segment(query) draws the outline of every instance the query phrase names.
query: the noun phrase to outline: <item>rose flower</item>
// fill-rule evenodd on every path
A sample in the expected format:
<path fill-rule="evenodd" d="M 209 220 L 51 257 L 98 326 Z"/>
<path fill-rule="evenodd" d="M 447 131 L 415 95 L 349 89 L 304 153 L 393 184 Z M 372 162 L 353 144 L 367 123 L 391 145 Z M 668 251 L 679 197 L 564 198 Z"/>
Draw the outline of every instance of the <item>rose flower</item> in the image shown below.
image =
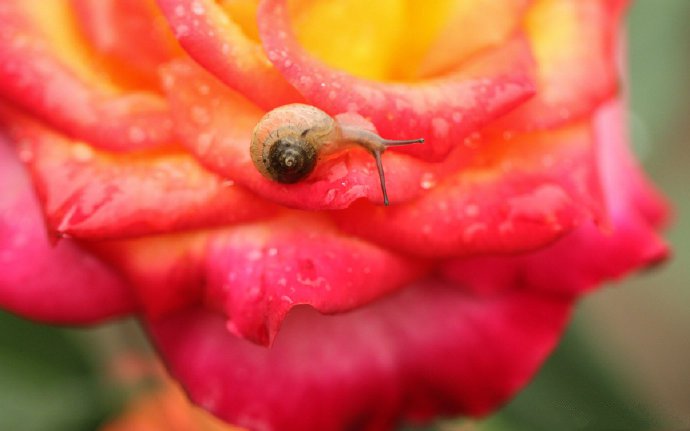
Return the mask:
<path fill-rule="evenodd" d="M 260 0 L 60 0 L 3 0 L 0 13 L 0 305 L 31 319 L 60 324 L 87 324 L 134 314 L 141 319 L 172 375 L 182 383 L 191 400 L 229 423 L 253 430 L 386 430 L 406 421 L 425 422 L 439 415 L 487 415 L 525 385 L 557 342 L 579 297 L 602 282 L 663 259 L 668 250 L 656 233 L 665 216 L 664 204 L 644 178 L 628 150 L 619 80 L 619 29 L 626 2 L 614 0 Z M 425 143 L 391 146 L 391 141 L 420 139 Z"/>

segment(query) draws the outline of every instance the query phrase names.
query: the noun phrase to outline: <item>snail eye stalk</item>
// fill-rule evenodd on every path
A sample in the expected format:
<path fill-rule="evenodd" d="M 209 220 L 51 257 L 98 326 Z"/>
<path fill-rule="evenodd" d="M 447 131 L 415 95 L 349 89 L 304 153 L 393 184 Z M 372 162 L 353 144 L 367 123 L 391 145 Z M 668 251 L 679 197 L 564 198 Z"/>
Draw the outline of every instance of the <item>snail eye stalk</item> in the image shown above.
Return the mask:
<path fill-rule="evenodd" d="M 375 158 L 381 186 L 383 197 L 384 205 L 387 206 L 389 205 L 389 200 L 386 187 L 385 176 L 382 162 L 381 157 L 382 151 L 378 150 L 375 150 L 372 152 Z M 424 138 L 419 139 L 394 141 L 396 140 L 382 140 L 381 142 L 385 147 L 406 145 L 420 143 L 424 143 Z"/>

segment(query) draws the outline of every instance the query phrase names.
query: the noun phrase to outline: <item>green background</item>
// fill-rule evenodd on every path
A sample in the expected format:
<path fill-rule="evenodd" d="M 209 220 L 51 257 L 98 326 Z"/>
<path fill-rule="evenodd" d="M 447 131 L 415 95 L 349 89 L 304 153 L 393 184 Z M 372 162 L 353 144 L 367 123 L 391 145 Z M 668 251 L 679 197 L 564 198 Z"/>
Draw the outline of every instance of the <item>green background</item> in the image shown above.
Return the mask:
<path fill-rule="evenodd" d="M 637 0 L 631 9 L 628 20 L 630 81 L 631 129 L 636 152 L 652 178 L 674 204 L 675 219 L 666 234 L 674 249 L 674 258 L 663 266 L 598 291 L 584 300 L 560 346 L 535 379 L 515 400 L 489 419 L 477 422 L 441 422 L 429 430 L 558 431 L 593 430 L 649 431 L 690 429 L 690 213 L 690 6 L 690 0 Z M 39 431 L 93 430 L 105 419 L 117 413 L 127 394 L 104 376 L 102 356 L 131 337 L 141 340 L 132 322 L 93 329 L 59 329 L 30 323 L 0 312 L 0 430 Z"/>

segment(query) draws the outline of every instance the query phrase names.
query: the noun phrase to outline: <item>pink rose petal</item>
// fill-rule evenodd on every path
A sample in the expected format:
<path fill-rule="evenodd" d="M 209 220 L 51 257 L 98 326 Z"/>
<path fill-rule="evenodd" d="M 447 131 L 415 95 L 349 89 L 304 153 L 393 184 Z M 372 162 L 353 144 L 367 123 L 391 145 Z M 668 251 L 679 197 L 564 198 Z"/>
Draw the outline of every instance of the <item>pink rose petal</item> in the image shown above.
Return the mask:
<path fill-rule="evenodd" d="M 33 194 L 30 183 L 19 162 L 5 140 L 0 137 L 0 182 L 4 190 L 0 194 L 0 303 L 2 307 L 26 317 L 51 323 L 78 324 L 92 323 L 134 312 L 136 308 L 128 286 L 118 274 L 105 264 L 82 249 L 78 243 L 72 240 L 64 239 L 55 244 L 50 244 L 38 204 Z"/>
<path fill-rule="evenodd" d="M 369 303 L 418 278 L 427 268 L 426 262 L 405 257 L 340 233 L 325 217 L 306 213 L 290 213 L 273 220 L 219 230 L 172 236 L 153 237 L 98 245 L 99 253 L 121 269 L 137 288 L 137 293 L 149 316 L 155 319 L 201 303 L 228 316 L 228 324 L 237 335 L 261 344 L 270 344 L 289 310 L 298 304 L 308 304 L 323 313 L 332 314 L 351 310 Z"/>
<path fill-rule="evenodd" d="M 668 256 L 668 247 L 655 231 L 666 217 L 666 205 L 641 175 L 640 170 L 636 165 L 628 147 L 624 127 L 623 110 L 621 101 L 611 101 L 597 112 L 595 121 L 598 146 L 598 157 L 609 216 L 609 226 L 603 229 L 587 223 L 553 245 L 538 251 L 516 257 L 506 266 L 501 257 L 482 257 L 464 260 L 455 260 L 443 265 L 443 273 L 451 279 L 459 281 L 474 280 L 471 284 L 483 290 L 489 290 L 506 285 L 525 284 L 544 291 L 570 295 L 585 292 L 608 280 L 620 277 L 633 270 L 656 264 Z"/>
<path fill-rule="evenodd" d="M 535 295 L 526 290 L 483 296 L 470 295 L 456 286 L 430 280 L 364 308 L 340 316 L 322 316 L 307 308 L 295 309 L 288 317 L 272 348 L 266 349 L 237 338 L 228 332 L 221 316 L 201 310 L 185 312 L 163 320 L 148 323 L 153 336 L 173 375 L 182 381 L 193 401 L 231 423 L 254 430 L 270 431 L 352 429 L 392 429 L 402 416 L 417 422 L 438 414 L 484 414 L 499 405 L 525 384 L 553 347 L 569 314 L 571 299 Z"/>
<path fill-rule="evenodd" d="M 342 229 L 386 247 L 428 257 L 447 257 L 494 253 L 513 253 L 540 247 L 559 238 L 584 222 L 592 220 L 600 221 L 604 218 L 602 200 L 595 157 L 594 141 L 590 125 L 585 123 L 565 129 L 537 134 L 526 134 L 507 139 L 498 138 L 482 145 L 482 149 L 472 163 L 445 179 L 429 184 L 429 191 L 418 199 L 384 209 L 362 204 L 334 214 Z"/>

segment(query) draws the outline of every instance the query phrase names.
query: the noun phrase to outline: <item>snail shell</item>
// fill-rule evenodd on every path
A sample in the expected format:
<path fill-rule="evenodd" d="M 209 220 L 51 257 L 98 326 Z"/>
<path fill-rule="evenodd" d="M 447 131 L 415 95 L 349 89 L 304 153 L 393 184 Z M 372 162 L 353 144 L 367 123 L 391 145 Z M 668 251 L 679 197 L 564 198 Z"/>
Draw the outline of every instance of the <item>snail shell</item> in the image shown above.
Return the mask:
<path fill-rule="evenodd" d="M 314 168 L 319 157 L 323 152 L 323 147 L 332 142 L 341 134 L 339 125 L 334 119 L 324 112 L 312 106 L 300 104 L 292 104 L 279 107 L 266 114 L 259 122 L 254 130 L 250 150 L 252 161 L 262 175 L 282 183 L 294 183 L 306 177 Z"/>

